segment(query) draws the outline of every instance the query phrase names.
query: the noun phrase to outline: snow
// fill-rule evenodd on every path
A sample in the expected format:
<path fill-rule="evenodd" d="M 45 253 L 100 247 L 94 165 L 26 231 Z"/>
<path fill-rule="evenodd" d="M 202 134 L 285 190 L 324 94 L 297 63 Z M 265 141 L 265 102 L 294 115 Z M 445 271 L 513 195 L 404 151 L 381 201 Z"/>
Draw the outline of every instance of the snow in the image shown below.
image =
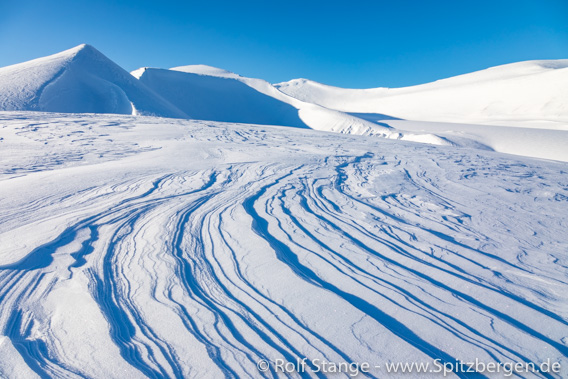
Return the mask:
<path fill-rule="evenodd" d="M 568 174 L 566 163 L 532 159 L 458 146 L 442 146 L 296 128 L 132 116 L 13 112 L 0 112 L 0 331 L 0 377 L 262 377 L 256 366 L 258 359 L 294 361 L 305 357 L 333 362 L 431 362 L 435 359 L 492 362 L 558 362 L 567 369 L 567 255 Z M 381 369 L 370 372 L 378 378 L 386 374 Z"/>
<path fill-rule="evenodd" d="M 82 45 L 48 57 L 0 69 L 0 110 L 26 110 L 77 113 L 105 113 L 142 115 L 252 124 L 288 126 L 347 134 L 363 135 L 438 145 L 470 147 L 538 158 L 568 161 L 566 145 L 568 132 L 567 87 L 568 60 L 522 62 L 488 69 L 419 86 L 396 89 L 380 88 L 364 90 L 339 89 L 302 79 L 273 85 L 261 79 L 249 78 L 218 68 L 202 65 L 181 66 L 169 70 L 144 67 L 129 74 L 90 45 Z"/>
<path fill-rule="evenodd" d="M 337 364 L 343 362 L 371 363 L 370 377 L 385 377 L 384 363 L 473 362 L 560 362 L 563 371 L 548 377 L 568 377 L 568 218 L 568 126 L 567 87 L 568 60 L 520 62 L 423 85 L 399 89 L 338 89 L 303 79 L 275 85 L 202 64 L 168 69 L 144 67 L 129 74 L 91 46 L 81 45 L 65 52 L 0 69 L 0 378 L 276 377 L 275 362 L 318 359 Z M 264 358 L 271 370 L 260 373 L 257 364 Z M 547 377 L 541 373 L 518 373 L 518 377 Z"/>
<path fill-rule="evenodd" d="M 170 70 L 148 69 L 134 71 L 133 75 L 145 84 L 183 110 L 192 118 L 219 121 L 291 126 L 296 127 L 308 127 L 316 130 L 365 135 L 391 136 L 391 131 L 383 126 L 354 116 L 295 99 L 279 91 L 266 81 L 259 79 L 243 77 L 218 68 L 201 65 L 174 68 Z"/>
<path fill-rule="evenodd" d="M 242 78 L 241 76 L 232 72 L 223 69 L 210 66 L 206 65 L 186 65 L 188 66 L 183 66 L 171 68 L 171 70 L 176 71 L 195 74 L 199 75 L 220 77 L 227 78 L 237 79 Z"/>
<path fill-rule="evenodd" d="M 11 66 L 0 68 L 0 110 L 23 110 L 78 113 L 93 113 L 142 114 L 186 118 L 187 116 L 143 85 L 128 73 L 90 45 L 81 45 L 54 55 Z"/>
<path fill-rule="evenodd" d="M 254 89 L 242 82 L 232 77 L 220 76 L 214 76 L 169 70 L 148 68 L 138 72 L 132 73 L 144 84 L 169 101 L 193 119 L 257 124 L 280 125 L 299 127 L 307 127 L 299 117 L 297 109 L 290 105 L 266 95 Z M 209 74 L 213 70 L 206 70 Z"/>
<path fill-rule="evenodd" d="M 298 79 L 274 85 L 281 91 L 302 100 L 345 112 L 370 113 L 377 113 L 405 119 L 421 121 L 434 121 L 471 124 L 486 124 L 568 130 L 568 68 L 568 60 L 552 60 L 548 61 L 528 61 L 494 67 L 488 69 L 417 86 L 401 88 L 345 89 L 325 85 L 305 79 Z"/>
<path fill-rule="evenodd" d="M 492 150 L 510 154 L 568 162 L 568 131 L 561 130 L 520 127 L 512 127 L 433 122 L 398 120 L 385 120 L 383 123 L 401 131 L 405 137 L 403 139 L 411 140 L 413 132 L 423 137 L 428 133 L 454 145 Z M 423 139 L 417 142 L 428 142 Z"/>

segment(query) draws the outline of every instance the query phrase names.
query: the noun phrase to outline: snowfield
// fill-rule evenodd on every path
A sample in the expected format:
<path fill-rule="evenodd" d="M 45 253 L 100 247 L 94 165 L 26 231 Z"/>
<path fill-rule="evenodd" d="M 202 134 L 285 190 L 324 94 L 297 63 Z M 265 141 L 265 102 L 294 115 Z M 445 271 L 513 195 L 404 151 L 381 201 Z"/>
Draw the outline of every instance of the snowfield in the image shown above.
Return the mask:
<path fill-rule="evenodd" d="M 444 146 L 296 128 L 136 116 L 23 112 L 0 112 L 0 377 L 15 378 L 271 377 L 277 375 L 274 363 L 282 359 L 292 362 L 305 357 L 333 362 L 369 362 L 373 366 L 367 376 L 385 377 L 385 362 L 472 362 L 560 362 L 561 373 L 520 373 L 518 377 L 564 377 L 568 376 L 568 164 L 503 154 L 471 146 Z M 257 364 L 262 358 L 271 363 L 268 372 L 259 372 Z M 405 377 L 441 377 L 422 373 Z"/>

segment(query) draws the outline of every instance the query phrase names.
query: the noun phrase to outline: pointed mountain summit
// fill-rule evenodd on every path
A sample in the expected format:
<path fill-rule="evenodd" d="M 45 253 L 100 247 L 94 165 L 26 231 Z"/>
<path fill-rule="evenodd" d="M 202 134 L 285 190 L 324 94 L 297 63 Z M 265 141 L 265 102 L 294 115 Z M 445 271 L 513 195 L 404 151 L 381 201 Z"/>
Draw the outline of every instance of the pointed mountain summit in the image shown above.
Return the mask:
<path fill-rule="evenodd" d="M 83 44 L 57 54 L 6 67 L 0 69 L 0 110 L 23 110 L 74 113 L 96 113 L 141 114 L 169 117 L 187 118 L 184 113 L 152 91 L 123 69 L 90 45 Z"/>

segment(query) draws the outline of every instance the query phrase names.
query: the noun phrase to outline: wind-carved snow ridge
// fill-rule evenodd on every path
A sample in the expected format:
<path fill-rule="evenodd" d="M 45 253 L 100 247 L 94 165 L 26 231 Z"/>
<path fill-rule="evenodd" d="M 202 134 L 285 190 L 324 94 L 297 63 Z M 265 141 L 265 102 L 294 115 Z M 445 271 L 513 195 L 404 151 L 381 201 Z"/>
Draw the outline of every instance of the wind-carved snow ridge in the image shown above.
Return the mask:
<path fill-rule="evenodd" d="M 0 330 L 0 377 L 272 377 L 276 372 L 259 373 L 256 364 L 260 359 L 293 361 L 306 357 L 334 362 L 446 362 L 479 360 L 485 362 L 558 362 L 568 368 L 567 326 L 567 202 L 566 164 L 511 157 L 491 152 L 286 128 L 135 117 L 0 113 L 3 152 L 25 151 L 3 163 L 0 191 Z M 33 171 L 10 170 L 40 156 L 59 156 Z M 370 372 L 370 377 L 384 377 L 381 370 Z M 39 147 L 37 132 L 46 143 Z"/>

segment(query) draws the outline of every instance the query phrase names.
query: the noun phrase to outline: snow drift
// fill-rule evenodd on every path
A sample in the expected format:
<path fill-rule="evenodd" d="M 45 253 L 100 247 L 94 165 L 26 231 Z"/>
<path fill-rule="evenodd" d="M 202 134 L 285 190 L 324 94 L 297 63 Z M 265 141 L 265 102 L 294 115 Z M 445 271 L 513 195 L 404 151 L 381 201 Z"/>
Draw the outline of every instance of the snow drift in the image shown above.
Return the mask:
<path fill-rule="evenodd" d="M 142 114 L 186 118 L 185 114 L 147 88 L 128 73 L 91 46 L 81 45 L 54 55 L 11 66 L 0 68 L 0 110 L 24 110 L 75 113 L 97 113 Z"/>

